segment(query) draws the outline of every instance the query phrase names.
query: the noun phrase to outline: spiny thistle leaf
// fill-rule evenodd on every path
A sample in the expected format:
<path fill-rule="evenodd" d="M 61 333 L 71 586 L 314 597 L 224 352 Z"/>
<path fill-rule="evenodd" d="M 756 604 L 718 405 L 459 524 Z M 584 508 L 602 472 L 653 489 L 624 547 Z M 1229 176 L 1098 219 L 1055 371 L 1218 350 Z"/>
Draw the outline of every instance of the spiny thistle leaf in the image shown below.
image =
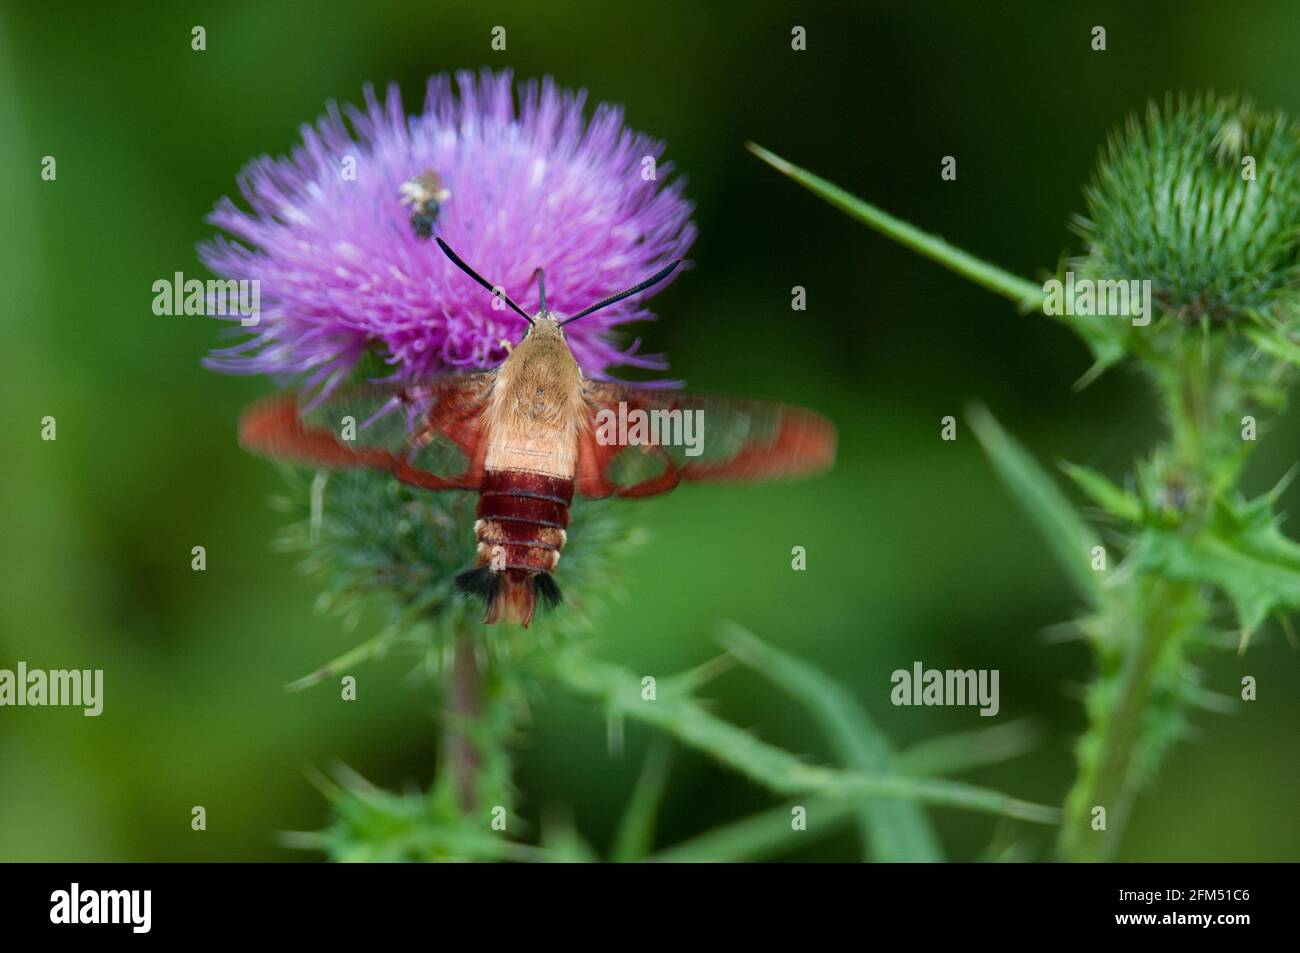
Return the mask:
<path fill-rule="evenodd" d="M 990 727 L 970 730 L 923 740 L 900 752 L 895 760 L 897 768 L 907 774 L 924 775 L 947 775 L 1015 758 L 1032 750 L 1040 742 L 1041 730 L 1027 719 L 1021 719 Z"/>
<path fill-rule="evenodd" d="M 1133 494 L 1121 488 L 1101 474 L 1087 467 L 1065 462 L 1060 465 L 1064 472 L 1073 479 L 1081 489 L 1109 514 L 1127 523 L 1139 523 L 1142 518 L 1142 502 Z"/>
<path fill-rule="evenodd" d="M 1300 545 L 1284 536 L 1278 528 L 1269 496 L 1247 501 L 1218 501 L 1212 521 L 1195 532 L 1151 530 L 1143 536 L 1137 551 L 1138 563 L 1148 570 L 1171 578 L 1212 584 L 1226 593 L 1233 603 L 1243 635 L 1248 637 L 1273 613 L 1280 609 L 1294 610 L 1300 608 Z"/>
<path fill-rule="evenodd" d="M 842 771 L 809 764 L 708 712 L 699 702 L 685 694 L 665 689 L 662 682 L 653 702 L 642 698 L 642 680 L 632 672 L 596 660 L 570 645 L 549 657 L 554 676 L 575 693 L 600 701 L 612 713 L 640 720 L 671 733 L 676 739 L 714 756 L 721 762 L 763 784 L 778 794 L 819 793 L 858 800 L 864 797 L 902 798 L 995 814 L 1043 824 L 1055 824 L 1060 813 L 1053 807 L 1021 801 L 996 792 L 957 782 L 851 770 Z"/>
<path fill-rule="evenodd" d="M 792 804 L 782 805 L 716 828 L 659 852 L 647 859 L 656 862 L 677 863 L 733 862 L 758 860 L 782 854 L 797 846 L 804 846 L 809 839 L 829 835 L 850 822 L 858 808 L 851 800 L 819 796 L 805 799 L 802 804 L 810 823 L 807 830 L 796 829 L 791 823 Z"/>
<path fill-rule="evenodd" d="M 734 623 L 724 625 L 718 636 L 723 645 L 745 664 L 755 669 L 808 709 L 845 767 L 876 773 L 890 773 L 897 769 L 893 747 L 857 702 L 841 684 L 800 659 L 772 647 Z M 943 857 L 939 842 L 924 811 L 918 804 L 900 800 L 866 798 L 859 804 L 859 825 L 868 859 L 884 862 L 939 862 Z"/>
<path fill-rule="evenodd" d="M 551 812 L 542 819 L 541 846 L 547 851 L 552 862 L 569 863 L 589 863 L 599 861 L 599 856 L 578 830 L 572 817 L 567 814 L 559 814 Z"/>
<path fill-rule="evenodd" d="M 1042 288 L 978 258 L 952 245 L 939 237 L 925 232 L 854 196 L 837 186 L 791 163 L 751 142 L 745 145 L 756 156 L 834 206 L 898 243 L 944 266 L 981 286 L 1010 300 L 1026 311 L 1040 308 L 1044 297 Z"/>
<path fill-rule="evenodd" d="M 967 417 L 977 437 L 1003 481 L 1039 527 L 1080 596 L 1093 605 L 1101 599 L 1098 575 L 1089 566 L 1089 553 L 1099 542 L 1097 536 L 1080 517 L 1052 479 L 1014 439 L 997 422 L 990 412 L 980 404 L 967 409 Z"/>
<path fill-rule="evenodd" d="M 620 863 L 640 860 L 648 853 L 653 844 L 657 816 L 666 791 L 671 763 L 672 745 L 670 740 L 662 737 L 653 740 L 631 799 L 625 810 L 616 833 L 610 859 Z"/>
<path fill-rule="evenodd" d="M 334 779 L 317 778 L 331 805 L 336 820 L 326 829 L 318 832 L 294 832 L 282 835 L 281 842 L 290 847 L 325 851 L 335 861 L 368 862 L 489 861 L 500 860 L 533 861 L 553 859 L 546 850 L 514 842 L 490 829 L 487 813 L 477 816 L 463 814 L 450 797 L 440 790 L 396 794 L 381 790 L 348 768 L 338 767 Z"/>

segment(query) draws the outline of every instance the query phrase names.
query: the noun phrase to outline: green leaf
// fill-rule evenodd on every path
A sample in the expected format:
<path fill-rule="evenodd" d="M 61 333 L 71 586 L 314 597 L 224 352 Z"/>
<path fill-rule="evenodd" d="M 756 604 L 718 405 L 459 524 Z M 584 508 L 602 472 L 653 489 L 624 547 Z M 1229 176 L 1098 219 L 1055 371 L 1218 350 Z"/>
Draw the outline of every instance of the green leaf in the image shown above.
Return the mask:
<path fill-rule="evenodd" d="M 1095 381 L 1107 370 L 1121 361 L 1127 352 L 1124 340 L 1127 332 L 1113 324 L 1104 324 L 1096 320 L 1074 316 L 1054 316 L 1076 332 L 1092 352 L 1093 362 L 1089 369 L 1073 384 L 1074 390 L 1081 391 Z"/>
<path fill-rule="evenodd" d="M 591 863 L 599 861 L 599 857 L 578 831 L 572 817 L 564 814 L 550 814 L 542 820 L 541 846 L 547 853 L 550 862 L 571 863 Z"/>
<path fill-rule="evenodd" d="M 1282 330 L 1256 325 L 1249 325 L 1244 327 L 1244 333 L 1259 350 L 1275 358 L 1296 366 L 1300 366 L 1300 345 L 1288 336 Z"/>
<path fill-rule="evenodd" d="M 1099 543 L 1097 537 L 1077 513 L 1055 483 L 1020 444 L 1004 431 L 987 409 L 980 404 L 968 408 L 967 419 L 1002 480 L 1038 526 L 1079 594 L 1092 605 L 1098 604 L 1101 593 L 1099 577 L 1090 567 L 1089 558 L 1091 549 Z"/>
<path fill-rule="evenodd" d="M 925 232 L 855 197 L 842 189 L 750 142 L 745 145 L 755 155 L 831 204 L 889 238 L 995 293 L 1012 301 L 1025 311 L 1041 309 L 1044 298 L 1042 287 L 1012 274 L 953 246 L 940 237 Z"/>
<path fill-rule="evenodd" d="M 1110 514 L 1129 523 L 1142 523 L 1142 505 L 1137 496 L 1123 489 L 1101 474 L 1089 468 L 1063 461 L 1060 466 L 1067 475 L 1071 477 L 1090 498 Z"/>
<path fill-rule="evenodd" d="M 284 689 L 288 692 L 297 692 L 349 671 L 366 661 L 383 654 L 394 639 L 396 634 L 391 627 L 381 630 L 378 634 L 363 642 L 307 675 L 287 684 Z"/>
<path fill-rule="evenodd" d="M 1019 277 L 952 245 L 940 237 L 923 231 L 856 197 L 839 187 L 751 142 L 745 145 L 753 154 L 837 208 L 889 238 L 973 282 L 1013 302 L 1022 312 L 1043 311 L 1046 296 L 1043 286 Z M 1092 351 L 1095 363 L 1076 383 L 1076 389 L 1082 389 L 1123 358 L 1126 352 L 1125 340 L 1128 330 L 1110 318 L 1099 319 L 1060 315 L 1056 317 L 1076 331 Z"/>
<path fill-rule="evenodd" d="M 1155 528 L 1143 534 L 1135 557 L 1140 568 L 1173 579 L 1213 584 L 1225 592 L 1232 602 L 1243 634 L 1247 636 L 1257 629 L 1275 609 L 1300 609 L 1300 545 L 1282 534 L 1271 508 L 1271 496 L 1264 496 L 1248 502 L 1218 502 L 1213 520 L 1193 533 Z"/>
<path fill-rule="evenodd" d="M 851 800 L 820 796 L 804 799 L 808 828 L 801 832 L 791 826 L 791 804 L 783 805 L 711 830 L 659 852 L 648 859 L 657 862 L 693 862 L 750 861 L 776 856 L 819 837 L 827 836 L 856 818 L 861 808 Z M 896 756 L 897 764 L 909 773 L 948 773 L 1004 760 L 1028 751 L 1037 743 L 1040 732 L 1024 719 L 989 728 L 975 729 L 921 742 Z"/>
<path fill-rule="evenodd" d="M 925 775 L 945 775 L 1011 759 L 1032 750 L 1040 741 L 1041 731 L 1026 718 L 987 728 L 974 729 L 921 741 L 899 753 L 895 760 L 897 768 L 908 774 Z"/>
<path fill-rule="evenodd" d="M 797 830 L 791 823 L 792 805 L 783 805 L 716 828 L 659 852 L 647 859 L 654 862 L 685 863 L 752 861 L 776 856 L 833 832 L 851 821 L 857 809 L 854 801 L 827 797 L 813 797 L 803 805 L 809 822 L 807 830 Z"/>
<path fill-rule="evenodd" d="M 562 859 L 549 850 L 520 843 L 488 830 L 479 818 L 464 815 L 452 799 L 439 797 L 436 791 L 394 793 L 377 787 L 344 765 L 335 767 L 332 778 L 316 772 L 308 776 L 329 800 L 334 818 L 327 829 L 310 832 L 283 832 L 277 839 L 290 848 L 326 851 L 335 861 L 358 862 L 505 861 L 546 861 Z"/>
<path fill-rule="evenodd" d="M 648 853 L 653 843 L 656 821 L 668 781 L 672 747 L 671 741 L 658 737 L 651 745 L 631 799 L 624 813 L 611 850 L 611 859 L 617 862 L 628 862 L 640 860 Z"/>
<path fill-rule="evenodd" d="M 573 692 L 602 702 L 610 713 L 636 719 L 663 730 L 782 795 L 809 792 L 855 799 L 872 796 L 910 799 L 1015 818 L 1037 823 L 1056 824 L 1061 813 L 1054 807 L 1021 801 L 998 792 L 958 782 L 852 770 L 841 771 L 808 764 L 784 750 L 763 741 L 708 712 L 699 702 L 661 682 L 655 700 L 643 700 L 641 678 L 619 667 L 593 659 L 571 645 L 561 649 L 549 659 L 553 675 Z"/>
<path fill-rule="evenodd" d="M 721 629 L 720 641 L 740 661 L 758 671 L 808 709 L 828 739 L 842 765 L 871 772 L 890 773 L 895 769 L 894 749 L 845 687 L 804 661 L 769 646 L 740 626 L 728 623 Z M 943 860 L 939 843 L 921 806 L 907 801 L 869 798 L 862 800 L 857 819 L 868 859 L 879 861 L 937 862 Z"/>

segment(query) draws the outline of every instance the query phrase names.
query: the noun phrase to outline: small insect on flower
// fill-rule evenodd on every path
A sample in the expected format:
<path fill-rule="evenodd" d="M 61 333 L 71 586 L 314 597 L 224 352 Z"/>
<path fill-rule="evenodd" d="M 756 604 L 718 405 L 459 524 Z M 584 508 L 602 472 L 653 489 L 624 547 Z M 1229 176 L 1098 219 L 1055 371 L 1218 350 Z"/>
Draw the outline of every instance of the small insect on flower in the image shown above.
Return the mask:
<path fill-rule="evenodd" d="M 640 283 L 565 317 L 548 310 L 542 270 L 535 273 L 540 309 L 531 315 L 460 259 L 440 237 L 436 242 L 453 264 L 529 323 L 525 336 L 495 370 L 439 376 L 415 385 L 369 385 L 336 391 L 322 401 L 282 394 L 251 407 L 241 421 L 241 442 L 250 452 L 329 468 L 368 467 L 389 471 L 400 481 L 429 490 L 477 490 L 477 564 L 456 578 L 459 589 L 486 602 L 485 623 L 515 622 L 528 627 L 540 599 L 548 608 L 561 602 L 560 591 L 552 577 L 564 546 L 572 496 L 639 498 L 664 493 L 689 480 L 735 481 L 808 475 L 828 468 L 834 458 L 835 430 L 823 417 L 806 410 L 768 402 L 697 395 L 590 380 L 583 375 L 563 328 L 599 310 L 640 293 L 667 277 L 679 263 L 674 261 Z M 688 418 L 701 439 L 682 442 Z M 346 439 L 348 417 L 355 422 L 355 439 Z M 608 427 L 611 419 L 636 421 L 630 426 Z"/>
<path fill-rule="evenodd" d="M 436 171 L 430 170 L 402 184 L 400 192 L 401 204 L 411 206 L 410 221 L 413 230 L 417 237 L 424 239 L 432 237 L 441 207 L 451 196 L 450 191 L 445 188 L 442 179 Z"/>

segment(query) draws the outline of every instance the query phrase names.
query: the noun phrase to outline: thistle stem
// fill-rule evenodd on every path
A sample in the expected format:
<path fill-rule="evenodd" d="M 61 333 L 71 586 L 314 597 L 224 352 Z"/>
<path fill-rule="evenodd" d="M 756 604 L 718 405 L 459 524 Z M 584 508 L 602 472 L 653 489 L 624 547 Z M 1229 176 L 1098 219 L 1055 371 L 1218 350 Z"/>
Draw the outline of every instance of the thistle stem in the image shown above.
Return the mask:
<path fill-rule="evenodd" d="M 1102 668 L 1088 704 L 1090 726 L 1079 750 L 1079 777 L 1067 798 L 1059 848 L 1065 859 L 1102 862 L 1113 856 L 1123 834 L 1135 793 L 1147 775 L 1154 771 L 1182 713 L 1179 687 L 1187 639 L 1202 625 L 1209 612 L 1205 593 L 1195 584 L 1134 571 L 1110 592 L 1097 622 L 1105 636 L 1097 646 Z M 1230 393 L 1217 378 L 1215 364 L 1204 359 L 1198 342 L 1191 340 L 1157 371 L 1158 390 L 1164 403 L 1170 431 L 1168 445 L 1175 465 L 1172 477 L 1183 491 L 1182 531 L 1193 532 L 1212 514 L 1217 482 L 1224 482 L 1222 440 L 1214 440 Z M 1094 811 L 1105 808 L 1105 829 L 1094 828 Z"/>
<path fill-rule="evenodd" d="M 1105 861 L 1112 856 L 1122 836 L 1144 768 L 1157 760 L 1159 740 L 1150 735 L 1152 716 L 1168 652 L 1179 650 L 1179 636 L 1186 630 L 1188 620 L 1196 616 L 1201 597 L 1195 586 L 1138 577 L 1131 584 L 1142 588 L 1135 601 L 1143 607 L 1135 628 L 1125 635 L 1126 648 L 1117 669 L 1100 675 L 1101 702 L 1089 706 L 1091 725 L 1081 753 L 1079 779 L 1067 797 L 1059 847 L 1064 858 L 1076 861 Z M 1105 808 L 1105 829 L 1094 829 L 1094 810 Z M 1111 621 L 1121 631 L 1132 625 L 1120 610 Z"/>
<path fill-rule="evenodd" d="M 474 809 L 477 799 L 477 780 L 483 757 L 470 736 L 470 727 L 476 723 L 483 711 L 482 682 L 474 640 L 467 633 L 461 632 L 456 635 L 453 661 L 448 681 L 446 730 L 447 762 L 460 808 L 467 813 Z"/>

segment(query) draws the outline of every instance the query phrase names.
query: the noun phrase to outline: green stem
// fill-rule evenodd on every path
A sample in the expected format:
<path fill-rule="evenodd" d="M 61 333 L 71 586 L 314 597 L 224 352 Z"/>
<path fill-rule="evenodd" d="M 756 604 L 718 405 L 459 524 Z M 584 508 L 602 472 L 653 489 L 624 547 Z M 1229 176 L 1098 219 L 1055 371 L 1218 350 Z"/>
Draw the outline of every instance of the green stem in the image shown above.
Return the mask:
<path fill-rule="evenodd" d="M 1208 615 L 1207 597 L 1200 586 L 1133 571 L 1109 591 L 1094 626 L 1103 636 L 1095 642 L 1102 670 L 1087 700 L 1090 727 L 1079 745 L 1079 777 L 1067 798 L 1058 849 L 1066 859 L 1085 861 L 1106 860 L 1114 855 L 1124 830 L 1136 791 L 1147 775 L 1152 773 L 1183 714 L 1178 692 L 1186 646 Z M 1172 464 L 1164 478 L 1181 493 L 1180 532 L 1193 533 L 1211 516 L 1218 488 L 1223 485 L 1220 429 L 1232 389 L 1221 385 L 1214 364 L 1190 334 L 1156 371 L 1158 388 L 1167 413 L 1170 432 L 1168 446 Z M 1095 810 L 1105 808 L 1105 829 L 1095 829 Z M 1164 448 L 1157 448 L 1153 459 L 1165 454 Z"/>
<path fill-rule="evenodd" d="M 469 814 L 476 805 L 478 775 L 482 761 L 481 753 L 471 737 L 470 729 L 478 720 L 482 712 L 482 681 L 477 662 L 476 647 L 472 638 L 462 631 L 456 635 L 453 660 L 447 690 L 447 712 L 446 727 L 447 761 L 457 801 L 461 809 Z"/>
<path fill-rule="evenodd" d="M 1159 755 L 1161 733 L 1152 730 L 1163 691 L 1163 673 L 1168 669 L 1169 654 L 1181 652 L 1181 637 L 1190 631 L 1189 621 L 1198 617 L 1203 598 L 1196 586 L 1136 576 L 1132 584 L 1141 608 L 1135 631 L 1123 636 L 1126 649 L 1113 670 L 1102 672 L 1089 700 L 1090 729 L 1081 743 L 1078 780 L 1067 797 L 1059 848 L 1065 858 L 1077 861 L 1103 861 L 1112 857 L 1122 836 L 1138 785 Z M 1132 624 L 1120 608 L 1108 620 L 1119 634 Z M 1105 827 L 1097 830 L 1095 809 L 1105 809 Z"/>

